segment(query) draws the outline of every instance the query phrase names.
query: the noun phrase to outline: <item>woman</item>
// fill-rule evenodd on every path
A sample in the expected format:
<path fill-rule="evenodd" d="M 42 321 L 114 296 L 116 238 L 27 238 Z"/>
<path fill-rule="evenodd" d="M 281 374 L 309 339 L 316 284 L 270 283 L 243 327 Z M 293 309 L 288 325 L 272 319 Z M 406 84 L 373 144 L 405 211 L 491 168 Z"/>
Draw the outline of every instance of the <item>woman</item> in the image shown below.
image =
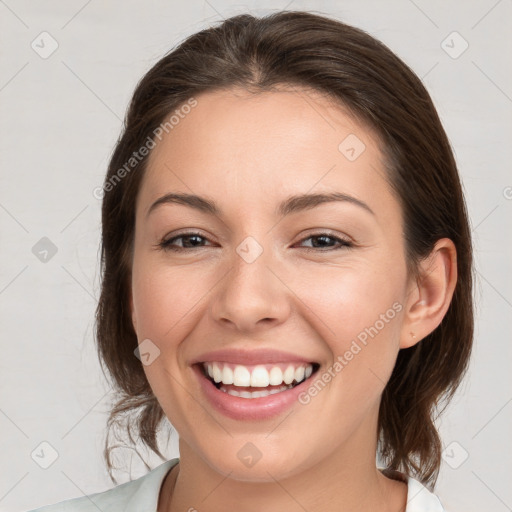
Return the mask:
<path fill-rule="evenodd" d="M 161 456 L 155 437 L 165 416 L 179 433 L 180 457 L 166 462 L 139 479 L 97 494 L 38 509 L 46 512 L 62 510 L 176 510 L 443 511 L 441 503 L 432 491 L 440 466 L 441 443 L 433 420 L 439 404 L 451 398 L 467 368 L 473 334 L 471 238 L 461 184 L 450 145 L 428 93 L 414 73 L 384 45 L 362 31 L 329 18 L 305 12 L 282 12 L 261 18 L 241 14 L 193 35 L 162 59 L 138 83 L 103 186 L 102 291 L 97 311 L 98 352 L 121 395 L 108 420 L 111 429 L 124 413 L 135 413 L 127 428 Z M 109 470 L 111 446 L 104 449 Z"/>

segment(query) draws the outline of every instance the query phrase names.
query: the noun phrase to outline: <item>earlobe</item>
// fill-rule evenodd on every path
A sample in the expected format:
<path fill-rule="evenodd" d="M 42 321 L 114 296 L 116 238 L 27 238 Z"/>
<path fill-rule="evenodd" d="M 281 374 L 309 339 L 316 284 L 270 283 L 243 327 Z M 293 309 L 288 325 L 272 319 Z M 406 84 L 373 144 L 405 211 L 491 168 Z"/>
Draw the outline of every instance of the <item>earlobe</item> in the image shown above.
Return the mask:
<path fill-rule="evenodd" d="M 450 239 L 444 238 L 437 241 L 430 255 L 420 262 L 419 272 L 420 276 L 410 292 L 406 307 L 400 342 L 400 348 L 410 348 L 434 331 L 442 321 L 449 307 L 454 292 L 457 279 L 457 258 L 455 245 Z"/>

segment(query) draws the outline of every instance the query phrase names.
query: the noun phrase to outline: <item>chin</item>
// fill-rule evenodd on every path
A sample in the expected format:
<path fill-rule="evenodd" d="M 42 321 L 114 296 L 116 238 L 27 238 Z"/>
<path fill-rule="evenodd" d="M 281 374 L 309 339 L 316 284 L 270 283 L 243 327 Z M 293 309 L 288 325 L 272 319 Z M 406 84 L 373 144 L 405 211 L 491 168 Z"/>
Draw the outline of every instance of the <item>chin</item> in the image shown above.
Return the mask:
<path fill-rule="evenodd" d="M 304 461 L 298 461 L 291 451 L 285 452 L 291 455 L 287 458 L 282 457 L 284 452 L 273 452 L 271 457 L 262 453 L 260 459 L 251 461 L 249 459 L 245 460 L 243 456 L 239 457 L 235 452 L 232 456 L 227 456 L 225 451 L 223 459 L 215 456 L 211 459 L 205 457 L 204 460 L 214 471 L 236 481 L 252 483 L 275 483 L 275 480 L 282 480 L 293 476 L 303 468 Z"/>

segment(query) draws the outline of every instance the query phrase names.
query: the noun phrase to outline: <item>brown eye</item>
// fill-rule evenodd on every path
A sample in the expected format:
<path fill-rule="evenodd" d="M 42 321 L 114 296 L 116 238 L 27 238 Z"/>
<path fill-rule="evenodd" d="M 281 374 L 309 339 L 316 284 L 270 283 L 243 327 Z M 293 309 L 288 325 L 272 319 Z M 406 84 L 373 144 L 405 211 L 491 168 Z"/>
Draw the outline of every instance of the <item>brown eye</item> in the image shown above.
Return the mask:
<path fill-rule="evenodd" d="M 167 240 L 163 240 L 158 246 L 165 250 L 180 251 L 204 247 L 204 245 L 201 245 L 201 240 L 207 240 L 207 238 L 198 233 L 190 232 L 188 233 L 183 233 L 173 237 Z M 179 240 L 182 240 L 182 245 L 180 246 L 174 243 Z"/>
<path fill-rule="evenodd" d="M 165 250 L 176 251 L 176 252 L 190 250 L 197 248 L 207 247 L 200 242 L 209 240 L 199 233 L 191 232 L 181 234 L 162 241 L 157 246 Z M 302 246 L 308 250 L 325 252 L 333 250 L 338 250 L 342 248 L 349 248 L 353 247 L 353 243 L 349 240 L 332 235 L 328 233 L 319 233 L 308 236 L 300 241 L 302 242 L 309 240 L 313 241 L 311 246 Z M 178 240 L 181 240 L 181 245 L 175 245 Z"/>
<path fill-rule="evenodd" d="M 322 250 L 326 251 L 333 250 L 337 250 L 346 247 L 348 248 L 353 247 L 353 243 L 351 241 L 338 237 L 332 235 L 328 233 L 319 233 L 308 236 L 300 241 L 302 242 L 309 240 L 317 240 L 317 242 L 313 242 L 313 245 L 305 248 L 308 250 Z M 333 241 L 339 245 L 335 248 L 331 245 Z"/>

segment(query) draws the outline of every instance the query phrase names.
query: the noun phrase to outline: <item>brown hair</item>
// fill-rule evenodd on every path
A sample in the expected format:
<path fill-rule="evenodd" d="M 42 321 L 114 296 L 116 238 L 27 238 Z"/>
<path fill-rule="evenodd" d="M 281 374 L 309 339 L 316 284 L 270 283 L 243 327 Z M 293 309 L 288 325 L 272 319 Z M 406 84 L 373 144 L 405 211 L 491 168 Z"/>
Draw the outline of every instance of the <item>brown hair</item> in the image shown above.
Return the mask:
<path fill-rule="evenodd" d="M 140 360 L 134 355 L 137 339 L 131 320 L 129 297 L 136 200 L 148 157 L 139 158 L 131 170 L 126 164 L 143 145 L 154 140 L 156 131 L 169 114 L 192 97 L 203 92 L 239 87 L 255 93 L 270 91 L 280 85 L 290 85 L 324 93 L 378 133 L 386 161 L 388 180 L 402 206 L 408 269 L 417 276 L 417 263 L 429 254 L 439 238 L 449 237 L 456 245 L 458 279 L 450 306 L 442 322 L 431 334 L 411 348 L 400 350 L 392 375 L 383 393 L 378 420 L 379 453 L 389 468 L 404 471 L 432 488 L 437 478 L 441 459 L 441 442 L 434 422 L 441 403 L 448 404 L 467 369 L 473 339 L 472 260 L 471 238 L 466 207 L 455 161 L 446 135 L 428 92 L 414 72 L 383 44 L 361 30 L 319 14 L 287 11 L 259 18 L 246 14 L 235 16 L 189 37 L 155 64 L 137 85 L 126 116 L 124 130 L 113 152 L 103 188 L 101 266 L 102 278 L 101 295 L 96 314 L 96 335 L 101 366 L 105 364 L 119 397 L 108 418 L 108 433 L 125 416 L 125 427 L 133 444 L 132 428 L 143 443 L 164 459 L 158 448 L 156 436 L 164 415 L 148 383 Z M 111 449 L 107 436 L 104 453 L 112 481 Z"/>

